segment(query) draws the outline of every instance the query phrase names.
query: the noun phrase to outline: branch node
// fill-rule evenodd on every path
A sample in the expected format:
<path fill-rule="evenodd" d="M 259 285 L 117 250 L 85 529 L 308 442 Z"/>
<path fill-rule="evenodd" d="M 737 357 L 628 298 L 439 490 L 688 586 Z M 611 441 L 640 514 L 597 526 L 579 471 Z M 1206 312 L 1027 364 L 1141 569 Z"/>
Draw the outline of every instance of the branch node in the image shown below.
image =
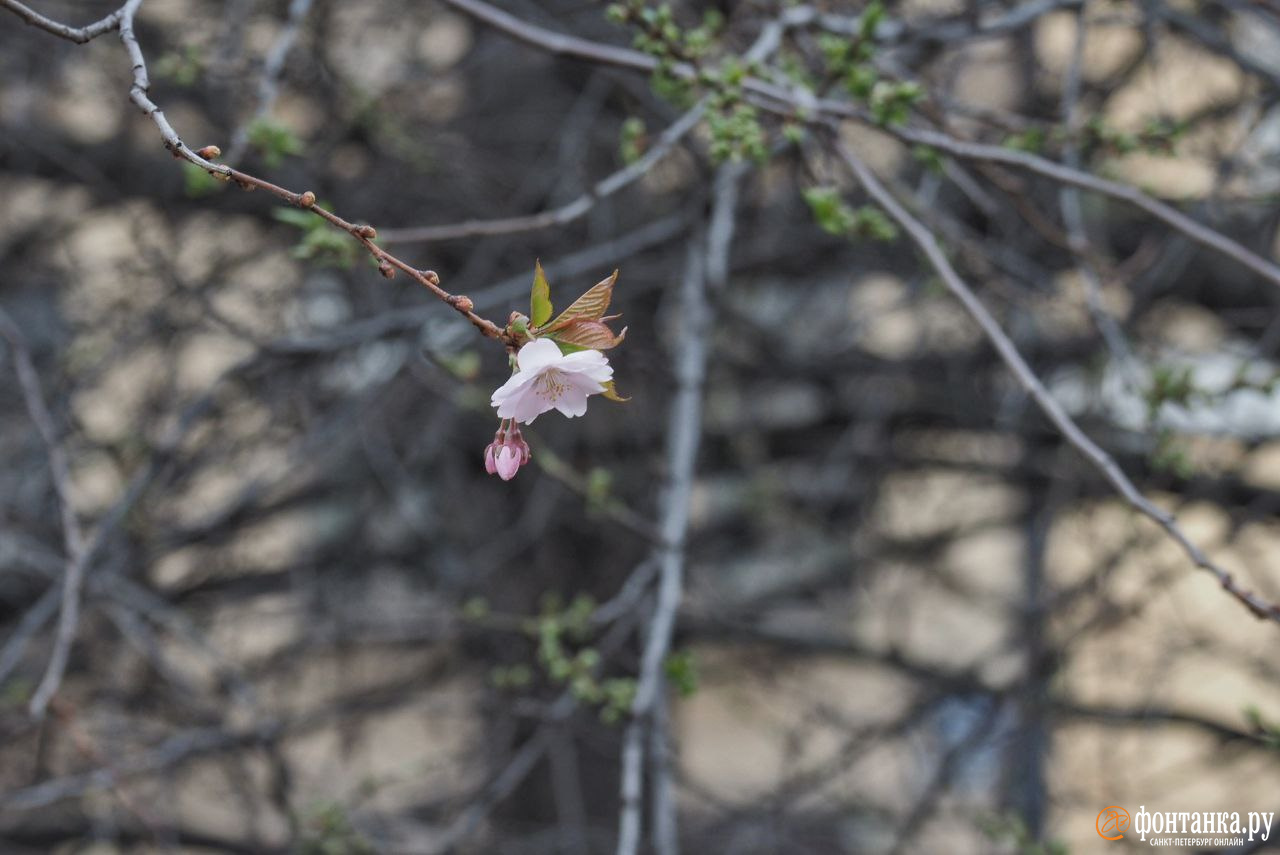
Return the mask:
<path fill-rule="evenodd" d="M 313 207 L 316 203 L 316 198 L 315 193 L 309 190 L 300 194 L 297 199 L 297 203 L 300 207 L 307 208 Z"/>

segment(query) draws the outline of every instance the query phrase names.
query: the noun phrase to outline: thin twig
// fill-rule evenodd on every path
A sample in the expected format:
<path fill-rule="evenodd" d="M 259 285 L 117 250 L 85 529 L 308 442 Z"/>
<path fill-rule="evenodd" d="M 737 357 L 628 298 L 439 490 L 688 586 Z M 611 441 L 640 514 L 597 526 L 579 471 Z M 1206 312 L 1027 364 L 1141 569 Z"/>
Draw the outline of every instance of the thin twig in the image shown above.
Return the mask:
<path fill-rule="evenodd" d="M 1256 617 L 1280 623 L 1280 607 L 1241 587 L 1228 572 L 1211 560 L 1182 531 L 1173 515 L 1157 506 L 1143 495 L 1109 455 L 1082 431 L 1051 395 L 992 315 L 954 269 L 930 231 L 904 207 L 853 152 L 833 137 L 835 150 L 864 189 L 904 230 L 921 251 L 947 287 L 976 322 L 1019 382 L 1067 441 L 1089 460 L 1128 504 L 1158 524 L 1197 566 L 1214 576 L 1222 588 L 1242 603 Z"/>
<path fill-rule="evenodd" d="M 50 586 L 33 605 L 27 608 L 11 635 L 0 650 L 0 683 L 4 682 L 12 671 L 20 662 L 29 642 L 58 612 L 60 599 L 57 586 Z"/>
<path fill-rule="evenodd" d="M 233 731 L 218 727 L 199 728 L 178 732 L 152 748 L 120 758 L 111 767 L 99 766 L 85 772 L 57 778 L 8 792 L 0 800 L 0 809 L 8 811 L 28 811 L 54 804 L 65 799 L 77 797 L 94 788 L 111 787 L 118 781 L 134 776 L 169 769 L 195 757 L 231 748 L 271 741 L 279 736 L 284 729 L 277 721 L 259 727 Z"/>
<path fill-rule="evenodd" d="M 546 228 L 563 226 L 584 216 L 599 202 L 639 180 L 698 124 L 705 112 L 707 99 L 703 99 L 674 122 L 662 133 L 643 157 L 598 182 L 587 192 L 560 207 L 528 216 L 470 221 L 448 225 L 386 229 L 381 234 L 386 243 L 402 243 L 439 241 L 473 237 L 503 235 Z"/>
<path fill-rule="evenodd" d="M 240 126 L 233 135 L 231 144 L 225 159 L 230 164 L 238 163 L 244 155 L 249 143 L 250 131 L 254 122 L 268 115 L 278 95 L 280 78 L 286 60 L 312 4 L 312 0 L 292 0 L 288 9 L 286 23 L 265 56 L 258 86 L 258 103 L 251 118 Z"/>
<path fill-rule="evenodd" d="M 1117 322 L 1108 312 L 1102 298 L 1102 281 L 1096 266 L 1090 258 L 1090 244 L 1085 228 L 1079 190 L 1075 186 L 1063 185 L 1059 192 L 1059 203 L 1064 223 L 1067 229 L 1069 246 L 1077 259 L 1077 268 L 1083 281 L 1086 306 L 1107 347 L 1121 369 L 1128 374 L 1133 362 L 1131 349 Z M 1076 141 L 1077 117 L 1081 93 L 1086 40 L 1088 31 L 1083 8 L 1076 10 L 1076 33 L 1071 60 L 1064 79 L 1061 114 L 1064 127 L 1067 131 L 1063 154 L 1066 165 L 1079 170 L 1081 163 L 1079 148 Z"/>
<path fill-rule="evenodd" d="M 640 51 L 606 44 L 558 32 L 534 25 L 480 0 L 444 0 L 445 3 L 516 39 L 554 54 L 648 72 L 657 68 L 659 60 Z"/>
<path fill-rule="evenodd" d="M 24 336 L 10 315 L 0 308 L 0 334 L 8 343 L 26 408 L 45 447 L 54 489 L 58 500 L 65 550 L 69 557 L 83 552 L 84 542 L 83 532 L 74 511 L 71 493 L 71 480 L 68 462 L 51 413 L 47 405 L 40 381 Z"/>
<path fill-rule="evenodd" d="M 48 704 L 60 686 L 79 625 L 81 599 L 88 554 L 83 531 L 73 506 L 69 465 L 24 337 L 10 316 L 0 308 L 0 334 L 8 343 L 27 410 L 44 445 L 54 489 L 59 505 L 65 552 L 65 568 L 63 574 L 59 618 L 54 647 L 45 672 L 30 702 L 29 709 L 31 716 L 42 717 Z"/>
<path fill-rule="evenodd" d="M 1195 241 L 1235 261 L 1280 287 L 1280 267 L 1234 240 L 1132 186 L 1112 181 L 1026 152 L 961 140 L 937 131 L 890 126 L 888 132 L 907 142 L 928 146 L 963 159 L 1001 163 L 1131 204 Z M 658 61 L 637 51 L 570 36 L 527 23 L 480 0 L 444 0 L 448 4 L 521 41 L 557 55 L 564 55 L 643 72 L 652 72 Z M 763 110 L 793 118 L 807 112 L 807 119 L 820 122 L 834 118 L 851 119 L 874 125 L 867 111 L 848 102 L 817 98 L 805 87 L 787 87 L 750 76 L 741 84 Z M 686 80 L 695 77 L 695 70 L 687 64 L 675 63 L 669 73 Z M 818 18 L 800 11 L 785 19 L 798 25 Z M 1037 4 L 1025 4 L 1028 11 L 1040 8 Z M 1019 17 L 1015 23 L 1022 24 L 1026 19 Z"/>
<path fill-rule="evenodd" d="M 129 97 L 158 128 L 164 145 L 174 156 L 194 164 L 220 180 L 230 181 L 247 190 L 262 189 L 292 205 L 308 210 L 351 235 L 372 255 L 383 275 L 391 279 L 396 269 L 404 272 L 441 300 L 462 314 L 484 335 L 511 345 L 502 328 L 475 313 L 469 297 L 451 294 L 441 288 L 439 276 L 433 271 L 417 269 L 384 250 L 373 242 L 378 232 L 371 226 L 351 223 L 317 205 L 314 192 L 297 193 L 213 160 L 220 154 L 214 146 L 196 152 L 183 142 L 158 106 L 149 97 L 150 82 L 145 58 L 134 30 L 134 21 L 142 0 L 130 0 L 117 12 L 92 27 L 106 27 L 95 31 L 94 35 L 116 29 L 130 58 L 133 78 Z M 6 8 L 55 35 L 74 41 L 82 32 L 42 17 L 13 0 L 0 0 L 0 7 Z"/>
<path fill-rule="evenodd" d="M 935 131 L 893 127 L 889 132 L 908 142 L 928 146 L 959 158 L 1005 164 L 1049 178 L 1059 183 L 1096 193 L 1125 202 L 1149 214 L 1194 241 L 1236 261 L 1274 285 L 1280 286 L 1280 267 L 1219 232 L 1132 186 L 1113 181 L 1025 152 L 1003 147 L 963 141 Z M 825 111 L 830 112 L 831 102 L 820 102 Z M 838 112 L 848 114 L 843 105 Z"/>
<path fill-rule="evenodd" d="M 38 13 L 16 0 L 0 0 L 0 7 L 10 10 L 29 25 L 35 26 L 61 38 L 80 44 L 84 44 L 99 36 L 117 29 L 124 11 L 124 7 L 91 24 L 77 28 L 50 19 Z"/>
<path fill-rule="evenodd" d="M 504 330 L 491 321 L 481 317 L 474 312 L 474 304 L 469 297 L 451 294 L 441 288 L 439 276 L 433 271 L 417 269 L 378 246 L 374 241 L 378 232 L 371 226 L 352 223 L 317 205 L 314 192 L 295 193 L 272 183 L 229 167 L 222 167 L 226 171 L 216 170 L 210 174 L 225 176 L 245 189 L 261 188 L 295 206 L 308 210 L 351 235 L 373 256 L 384 276 L 394 275 L 390 268 L 400 270 L 425 287 L 441 300 L 462 314 L 486 337 L 506 341 Z"/>

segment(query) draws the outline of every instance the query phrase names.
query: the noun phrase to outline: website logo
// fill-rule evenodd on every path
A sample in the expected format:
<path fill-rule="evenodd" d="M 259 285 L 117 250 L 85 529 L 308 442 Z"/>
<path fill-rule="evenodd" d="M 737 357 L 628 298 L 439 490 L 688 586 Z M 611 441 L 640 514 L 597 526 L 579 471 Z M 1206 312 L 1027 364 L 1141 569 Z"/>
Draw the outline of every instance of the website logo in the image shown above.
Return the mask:
<path fill-rule="evenodd" d="M 1123 831 L 1130 825 L 1130 816 L 1127 810 L 1119 806 L 1110 806 L 1105 808 L 1099 813 L 1095 822 L 1095 829 L 1101 838 L 1112 841 L 1123 839 Z"/>
<path fill-rule="evenodd" d="M 1272 831 L 1280 827 L 1276 820 L 1276 812 L 1250 812 L 1243 814 L 1231 811 L 1208 812 L 1168 811 L 1148 811 L 1144 804 L 1132 818 L 1125 808 L 1113 804 L 1100 811 L 1095 821 L 1095 829 L 1100 837 L 1109 841 L 1121 840 L 1129 830 L 1142 842 L 1152 846 L 1167 846 L 1217 849 L 1226 846 L 1242 847 L 1256 838 L 1267 841 Z"/>

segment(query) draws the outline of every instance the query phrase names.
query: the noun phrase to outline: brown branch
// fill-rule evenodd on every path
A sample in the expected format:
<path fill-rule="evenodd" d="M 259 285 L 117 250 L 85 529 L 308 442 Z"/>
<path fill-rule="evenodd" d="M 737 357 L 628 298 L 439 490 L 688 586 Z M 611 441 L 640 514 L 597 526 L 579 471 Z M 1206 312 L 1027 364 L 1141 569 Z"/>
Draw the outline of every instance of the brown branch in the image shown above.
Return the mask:
<path fill-rule="evenodd" d="M 245 190 L 260 188 L 291 204 L 315 214 L 336 227 L 348 233 L 366 249 L 378 264 L 379 271 L 388 278 L 394 277 L 394 270 L 400 270 L 428 289 L 431 293 L 463 315 L 487 337 L 506 341 L 506 336 L 502 328 L 475 313 L 473 302 L 469 297 L 451 294 L 440 287 L 440 278 L 434 271 L 417 269 L 378 246 L 374 241 L 378 232 L 370 225 L 352 223 L 316 204 L 315 194 L 310 191 L 297 193 L 233 168 L 210 164 L 209 174 L 234 182 Z"/>
<path fill-rule="evenodd" d="M 354 224 L 316 205 L 314 192 L 295 193 L 272 183 L 212 160 L 221 154 L 217 147 L 210 146 L 194 151 L 182 141 L 159 107 L 148 95 L 150 82 L 144 55 L 134 30 L 134 20 L 142 0 L 130 0 L 115 13 L 86 28 L 75 29 L 43 17 L 14 0 L 0 0 L 0 8 L 7 8 L 28 22 L 58 36 L 80 43 L 116 29 L 131 61 L 133 79 L 129 97 L 159 129 L 165 147 L 175 156 L 198 166 L 220 180 L 231 181 L 246 190 L 260 188 L 291 204 L 308 210 L 348 233 L 372 255 L 383 275 L 389 279 L 400 269 L 441 300 L 462 314 L 485 336 L 512 345 L 502 328 L 475 313 L 469 297 L 451 294 L 440 287 L 440 278 L 433 270 L 419 270 L 379 247 L 373 242 L 378 233 L 372 226 Z"/>

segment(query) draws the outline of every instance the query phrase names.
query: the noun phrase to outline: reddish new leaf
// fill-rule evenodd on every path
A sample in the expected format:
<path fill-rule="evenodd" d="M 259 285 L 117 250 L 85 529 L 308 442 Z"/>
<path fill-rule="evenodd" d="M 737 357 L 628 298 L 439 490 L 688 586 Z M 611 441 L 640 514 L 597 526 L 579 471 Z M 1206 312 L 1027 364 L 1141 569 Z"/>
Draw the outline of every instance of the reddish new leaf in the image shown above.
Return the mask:
<path fill-rule="evenodd" d="M 593 350 L 607 350 L 619 344 L 625 336 L 626 329 L 616 336 L 607 325 L 599 321 L 581 318 L 570 320 L 561 325 L 559 321 L 545 335 L 559 342 Z"/>
<path fill-rule="evenodd" d="M 611 301 L 612 291 L 619 272 L 615 270 L 609 277 L 592 287 L 561 313 L 552 323 L 545 327 L 544 332 L 557 330 L 576 320 L 599 321 L 605 314 Z"/>

